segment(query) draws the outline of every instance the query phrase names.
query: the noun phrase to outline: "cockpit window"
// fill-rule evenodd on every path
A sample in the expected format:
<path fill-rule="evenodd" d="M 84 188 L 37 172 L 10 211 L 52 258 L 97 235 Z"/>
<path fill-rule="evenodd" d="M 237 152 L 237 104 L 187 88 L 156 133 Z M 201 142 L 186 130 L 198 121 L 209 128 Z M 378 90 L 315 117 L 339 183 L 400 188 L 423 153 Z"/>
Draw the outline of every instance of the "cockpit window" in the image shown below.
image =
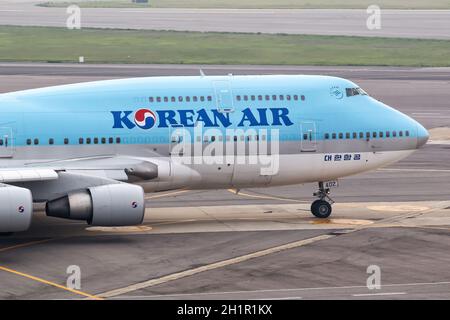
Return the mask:
<path fill-rule="evenodd" d="M 367 95 L 367 93 L 362 89 L 358 87 L 359 88 L 346 88 L 346 93 L 347 97 L 350 97 L 358 95 Z"/>

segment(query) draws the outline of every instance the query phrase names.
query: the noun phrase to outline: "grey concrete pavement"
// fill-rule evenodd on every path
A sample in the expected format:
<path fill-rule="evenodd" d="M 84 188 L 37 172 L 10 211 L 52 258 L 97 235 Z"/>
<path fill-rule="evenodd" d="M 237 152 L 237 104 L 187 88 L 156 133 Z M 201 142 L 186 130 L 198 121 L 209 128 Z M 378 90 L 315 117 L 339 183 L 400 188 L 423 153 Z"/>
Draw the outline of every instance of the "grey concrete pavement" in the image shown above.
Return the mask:
<path fill-rule="evenodd" d="M 159 30 L 231 32 L 304 34 L 390 37 L 407 38 L 450 39 L 450 10 L 382 10 L 381 30 L 369 30 L 366 25 L 368 15 L 365 10 L 351 10 L 327 9 L 322 10 L 274 9 L 270 10 L 252 9 L 189 9 L 91 8 L 84 8 L 82 12 L 82 27 Z M 65 27 L 68 16 L 65 8 L 47 8 L 34 6 L 35 1 L 15 1 L 7 0 L 0 3 L 0 24 L 7 25 L 43 26 Z"/>
<path fill-rule="evenodd" d="M 450 215 L 450 163 L 450 144 L 429 144 L 403 161 L 387 168 L 342 180 L 339 188 L 332 191 L 337 203 L 331 220 L 320 221 L 312 217 L 308 209 L 314 185 L 242 190 L 240 196 L 228 191 L 174 191 L 147 195 L 147 209 L 144 225 L 136 228 L 90 228 L 83 223 L 45 217 L 42 212 L 36 213 L 31 230 L 6 238 L 0 238 L 0 299 L 79 299 L 114 292 L 109 299 L 429 299 L 450 299 L 449 247 Z M 429 128 L 449 125 L 450 69 L 281 67 L 269 66 L 207 66 L 207 74 L 319 73 L 347 77 L 359 83 L 373 95 L 421 121 Z M 134 76 L 197 74 L 198 66 L 113 66 L 22 64 L 0 64 L 0 92 L 82 81 Z M 65 285 L 68 275 L 66 271 L 69 264 L 81 267 L 81 294 L 48 284 Z M 374 264 L 381 268 L 382 286 L 381 290 L 367 290 L 367 267 Z"/>

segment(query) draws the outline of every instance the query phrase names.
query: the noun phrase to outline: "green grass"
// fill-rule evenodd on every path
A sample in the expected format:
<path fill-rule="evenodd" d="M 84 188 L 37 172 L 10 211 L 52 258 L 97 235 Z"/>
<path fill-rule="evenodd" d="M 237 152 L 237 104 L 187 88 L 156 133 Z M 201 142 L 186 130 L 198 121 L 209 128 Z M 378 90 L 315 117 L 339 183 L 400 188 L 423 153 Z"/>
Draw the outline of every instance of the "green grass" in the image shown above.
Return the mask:
<path fill-rule="evenodd" d="M 338 8 L 367 8 L 369 5 L 376 4 L 385 9 L 450 9 L 450 0 L 431 0 L 427 1 L 419 0 L 379 0 L 375 1 L 371 0 L 149 0 L 149 5 L 143 4 L 134 4 L 129 0 L 106 0 L 102 1 L 96 0 L 82 0 L 74 1 L 60 0 L 58 1 L 50 1 L 44 2 L 39 5 L 46 6 L 67 6 L 74 3 L 82 7 L 148 7 L 148 6 L 160 8 L 266 8 L 270 9 L 275 8 Z"/>
<path fill-rule="evenodd" d="M 84 56 L 87 63 L 142 63 L 195 64 L 263 64 L 296 65 L 373 65 L 396 66 L 450 66 L 450 41 L 353 37 L 335 36 L 286 35 L 216 33 L 95 29 L 70 30 L 62 28 L 0 26 L 0 61 L 28 61 L 77 62 L 79 56 Z"/>

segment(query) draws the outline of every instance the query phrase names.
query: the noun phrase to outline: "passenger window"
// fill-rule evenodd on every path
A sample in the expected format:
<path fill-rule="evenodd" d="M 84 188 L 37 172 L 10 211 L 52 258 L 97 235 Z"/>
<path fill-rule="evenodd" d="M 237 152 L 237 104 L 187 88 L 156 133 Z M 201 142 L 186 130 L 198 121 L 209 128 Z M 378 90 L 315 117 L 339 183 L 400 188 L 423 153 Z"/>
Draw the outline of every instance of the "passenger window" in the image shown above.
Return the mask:
<path fill-rule="evenodd" d="M 188 96 L 186 96 L 185 100 L 186 102 L 190 102 L 190 97 Z"/>
<path fill-rule="evenodd" d="M 109 140 L 109 144 L 113 144 L 114 142 L 113 138 L 111 137 L 109 137 L 108 142 Z"/>
<path fill-rule="evenodd" d="M 275 101 L 277 100 L 277 96 L 276 95 L 272 95 L 272 100 Z"/>
<path fill-rule="evenodd" d="M 409 136 L 409 131 L 407 131 L 409 130 L 405 131 L 405 134 L 408 138 Z"/>
<path fill-rule="evenodd" d="M 294 95 L 294 97 L 293 95 L 294 101 L 298 101 L 298 95 Z"/>
<path fill-rule="evenodd" d="M 183 101 L 183 97 L 181 96 L 179 96 L 178 99 L 179 102 L 182 102 Z"/>
<path fill-rule="evenodd" d="M 355 132 L 353 132 L 353 139 L 357 139 L 357 133 Z"/>
<path fill-rule="evenodd" d="M 265 95 L 265 99 L 266 101 L 270 100 L 270 96 L 269 95 Z"/>
<path fill-rule="evenodd" d="M 200 96 L 200 101 L 203 102 L 205 101 L 205 97 L 204 96 Z"/>
<path fill-rule="evenodd" d="M 119 137 L 116 138 L 116 143 L 119 144 L 121 143 L 121 138 Z"/>
<path fill-rule="evenodd" d="M 149 97 L 149 102 L 152 103 L 154 102 L 154 97 Z"/>
<path fill-rule="evenodd" d="M 256 99 L 255 95 L 251 95 L 251 100 L 253 101 L 257 100 Z"/>
<path fill-rule="evenodd" d="M 366 139 L 370 139 L 370 132 L 366 132 Z"/>
<path fill-rule="evenodd" d="M 396 131 L 393 131 L 392 134 L 393 137 L 396 137 L 397 136 Z"/>
<path fill-rule="evenodd" d="M 379 137 L 382 138 L 383 138 L 383 132 L 379 132 Z"/>
<path fill-rule="evenodd" d="M 305 132 L 303 135 L 303 140 L 308 140 L 308 136 Z"/>
<path fill-rule="evenodd" d="M 301 100 L 304 101 L 306 100 L 304 99 L 306 99 L 304 95 L 301 95 Z"/>
<path fill-rule="evenodd" d="M 79 144 L 83 144 L 84 143 L 84 139 L 83 138 L 79 138 Z"/>
<path fill-rule="evenodd" d="M 193 101 L 196 102 L 198 101 L 198 97 L 197 96 L 193 96 Z"/>
<path fill-rule="evenodd" d="M 390 136 L 390 132 L 388 131 L 386 131 L 386 137 L 389 138 Z"/>
<path fill-rule="evenodd" d="M 65 145 L 69 144 L 69 139 L 67 138 L 64 139 L 64 143 Z"/>
<path fill-rule="evenodd" d="M 103 144 L 107 143 L 106 142 L 106 138 L 102 137 L 101 142 Z"/>
<path fill-rule="evenodd" d="M 211 96 L 207 96 L 207 101 L 212 101 L 212 97 Z"/>
<path fill-rule="evenodd" d="M 98 144 L 99 141 L 98 138 L 94 138 L 94 144 Z"/>
<path fill-rule="evenodd" d="M 167 102 L 169 101 L 168 97 L 164 97 L 164 102 L 168 103 Z"/>
<path fill-rule="evenodd" d="M 39 139 L 34 139 L 34 144 L 37 145 L 39 144 Z"/>
<path fill-rule="evenodd" d="M 31 145 L 32 142 L 31 139 L 27 139 L 26 142 L 27 145 Z"/>
<path fill-rule="evenodd" d="M 176 99 L 173 95 L 171 98 L 171 102 L 176 102 Z"/>
<path fill-rule="evenodd" d="M 91 143 L 91 138 L 86 138 L 86 143 L 89 144 Z"/>
<path fill-rule="evenodd" d="M 327 133 L 326 132 L 325 137 L 326 140 L 329 139 L 329 134 Z"/>
<path fill-rule="evenodd" d="M 339 139 L 343 139 L 343 133 L 339 133 Z"/>
<path fill-rule="evenodd" d="M 258 95 L 258 100 L 260 101 L 264 100 L 263 99 L 262 95 Z"/>
<path fill-rule="evenodd" d="M 156 100 L 157 102 L 161 102 L 161 97 L 157 97 Z"/>
<path fill-rule="evenodd" d="M 54 139 L 52 138 L 49 139 L 49 144 L 52 145 L 54 144 Z"/>
<path fill-rule="evenodd" d="M 346 139 L 350 139 L 350 133 L 346 133 Z"/>
<path fill-rule="evenodd" d="M 377 138 L 377 132 L 373 132 L 373 138 Z"/>
<path fill-rule="evenodd" d="M 246 95 L 244 95 L 244 101 L 248 101 L 248 96 Z"/>
<path fill-rule="evenodd" d="M 291 100 L 291 96 L 290 95 L 286 95 L 286 100 L 289 101 Z"/>
<path fill-rule="evenodd" d="M 403 131 L 399 131 L 399 137 L 403 137 Z"/>
<path fill-rule="evenodd" d="M 0 146 L 3 146 L 4 142 L 3 139 L 0 139 Z"/>
<path fill-rule="evenodd" d="M 359 138 L 362 139 L 364 138 L 364 133 L 362 132 L 359 133 Z"/>
<path fill-rule="evenodd" d="M 336 139 L 336 133 L 332 133 L 332 139 Z"/>
<path fill-rule="evenodd" d="M 284 96 L 283 95 L 279 95 L 279 100 L 282 101 L 284 100 Z"/>

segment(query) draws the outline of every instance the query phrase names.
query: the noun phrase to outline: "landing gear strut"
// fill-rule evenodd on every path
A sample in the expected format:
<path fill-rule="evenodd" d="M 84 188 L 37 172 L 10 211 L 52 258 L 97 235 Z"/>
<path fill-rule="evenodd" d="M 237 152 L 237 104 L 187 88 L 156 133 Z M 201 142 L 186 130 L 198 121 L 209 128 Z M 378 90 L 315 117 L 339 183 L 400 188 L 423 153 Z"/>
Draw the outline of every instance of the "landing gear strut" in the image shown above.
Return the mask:
<path fill-rule="evenodd" d="M 315 217 L 324 219 L 329 217 L 332 211 L 332 207 L 330 206 L 335 202 L 329 197 L 330 192 L 330 188 L 324 188 L 324 186 L 323 182 L 319 182 L 319 189 L 313 194 L 314 196 L 319 198 L 319 199 L 313 202 L 311 206 L 311 211 L 312 213 Z"/>

